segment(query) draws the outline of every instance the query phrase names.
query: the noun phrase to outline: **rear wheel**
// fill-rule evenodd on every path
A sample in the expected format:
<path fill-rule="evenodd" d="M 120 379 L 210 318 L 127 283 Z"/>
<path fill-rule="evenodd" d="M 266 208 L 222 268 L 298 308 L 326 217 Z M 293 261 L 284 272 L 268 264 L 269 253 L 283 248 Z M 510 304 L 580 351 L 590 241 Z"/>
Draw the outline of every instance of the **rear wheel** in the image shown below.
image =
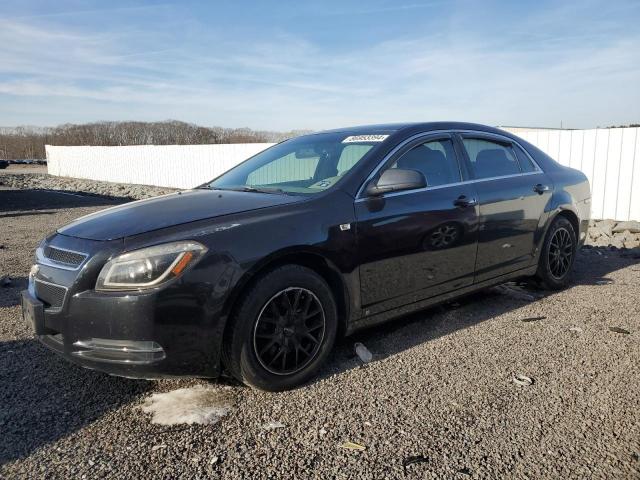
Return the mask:
<path fill-rule="evenodd" d="M 337 330 L 337 311 L 335 301 L 330 289 L 323 278 L 308 268 L 296 265 L 288 265 L 276 269 L 260 278 L 242 297 L 226 336 L 224 358 L 227 369 L 239 380 L 253 387 L 270 391 L 284 390 L 297 386 L 310 378 L 325 361 L 334 343 Z"/>
<path fill-rule="evenodd" d="M 544 242 L 536 274 L 536 278 L 544 287 L 554 290 L 560 289 L 566 287 L 569 282 L 570 276 L 575 258 L 577 247 L 577 239 L 575 231 L 572 224 L 567 218 L 560 216 L 555 219 L 550 227 Z"/>

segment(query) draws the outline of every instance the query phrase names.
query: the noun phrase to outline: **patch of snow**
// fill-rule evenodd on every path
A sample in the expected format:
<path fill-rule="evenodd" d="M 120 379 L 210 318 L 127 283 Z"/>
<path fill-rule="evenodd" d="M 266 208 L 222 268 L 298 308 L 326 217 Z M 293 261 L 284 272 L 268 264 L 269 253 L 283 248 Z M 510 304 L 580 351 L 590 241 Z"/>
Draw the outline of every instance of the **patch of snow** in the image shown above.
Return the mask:
<path fill-rule="evenodd" d="M 165 393 L 156 393 L 147 398 L 141 408 L 143 412 L 152 414 L 152 423 L 163 425 L 190 424 L 212 424 L 216 423 L 229 412 L 232 406 L 230 395 L 212 386 L 198 385 L 193 387 L 179 389 Z"/>

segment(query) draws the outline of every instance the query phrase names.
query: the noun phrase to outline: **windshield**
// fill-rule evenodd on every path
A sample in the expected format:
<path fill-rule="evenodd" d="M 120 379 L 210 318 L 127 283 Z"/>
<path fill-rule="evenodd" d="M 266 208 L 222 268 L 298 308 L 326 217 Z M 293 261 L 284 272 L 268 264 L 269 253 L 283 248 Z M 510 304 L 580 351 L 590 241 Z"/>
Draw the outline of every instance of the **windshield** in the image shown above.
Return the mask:
<path fill-rule="evenodd" d="M 329 133 L 304 136 L 283 142 L 258 154 L 204 186 L 206 188 L 297 194 L 316 194 L 331 188 L 372 149 L 386 139 L 387 135 L 361 135 L 353 136 L 343 133 Z"/>

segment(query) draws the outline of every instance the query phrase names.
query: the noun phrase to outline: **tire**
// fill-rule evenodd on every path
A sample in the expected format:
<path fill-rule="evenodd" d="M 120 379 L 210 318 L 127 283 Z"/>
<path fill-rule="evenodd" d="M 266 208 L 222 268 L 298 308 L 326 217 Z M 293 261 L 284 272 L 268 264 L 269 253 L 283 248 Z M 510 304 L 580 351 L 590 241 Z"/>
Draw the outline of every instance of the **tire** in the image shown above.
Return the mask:
<path fill-rule="evenodd" d="M 298 386 L 312 377 L 326 360 L 335 342 L 338 324 L 336 302 L 329 287 L 323 278 L 310 269 L 299 265 L 287 265 L 278 268 L 259 278 L 241 297 L 226 333 L 223 348 L 223 360 L 226 368 L 235 378 L 251 387 L 268 391 L 282 391 Z"/>
<path fill-rule="evenodd" d="M 569 283 L 576 254 L 577 248 L 577 237 L 573 226 L 569 220 L 563 216 L 559 216 L 554 219 L 545 238 L 539 261 L 538 267 L 535 278 L 542 287 L 551 290 L 558 290 L 566 287 Z"/>

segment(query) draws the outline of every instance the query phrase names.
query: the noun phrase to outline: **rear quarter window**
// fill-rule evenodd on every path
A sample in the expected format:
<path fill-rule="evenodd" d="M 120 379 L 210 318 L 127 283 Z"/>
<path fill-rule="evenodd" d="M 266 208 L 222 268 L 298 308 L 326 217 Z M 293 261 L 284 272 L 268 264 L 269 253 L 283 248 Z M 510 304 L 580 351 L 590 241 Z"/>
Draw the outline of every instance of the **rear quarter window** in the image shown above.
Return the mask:
<path fill-rule="evenodd" d="M 519 145 L 515 144 L 514 143 L 513 147 L 516 152 L 522 171 L 526 173 L 538 171 L 538 169 L 532 161 L 530 157 L 526 153 Z"/>

